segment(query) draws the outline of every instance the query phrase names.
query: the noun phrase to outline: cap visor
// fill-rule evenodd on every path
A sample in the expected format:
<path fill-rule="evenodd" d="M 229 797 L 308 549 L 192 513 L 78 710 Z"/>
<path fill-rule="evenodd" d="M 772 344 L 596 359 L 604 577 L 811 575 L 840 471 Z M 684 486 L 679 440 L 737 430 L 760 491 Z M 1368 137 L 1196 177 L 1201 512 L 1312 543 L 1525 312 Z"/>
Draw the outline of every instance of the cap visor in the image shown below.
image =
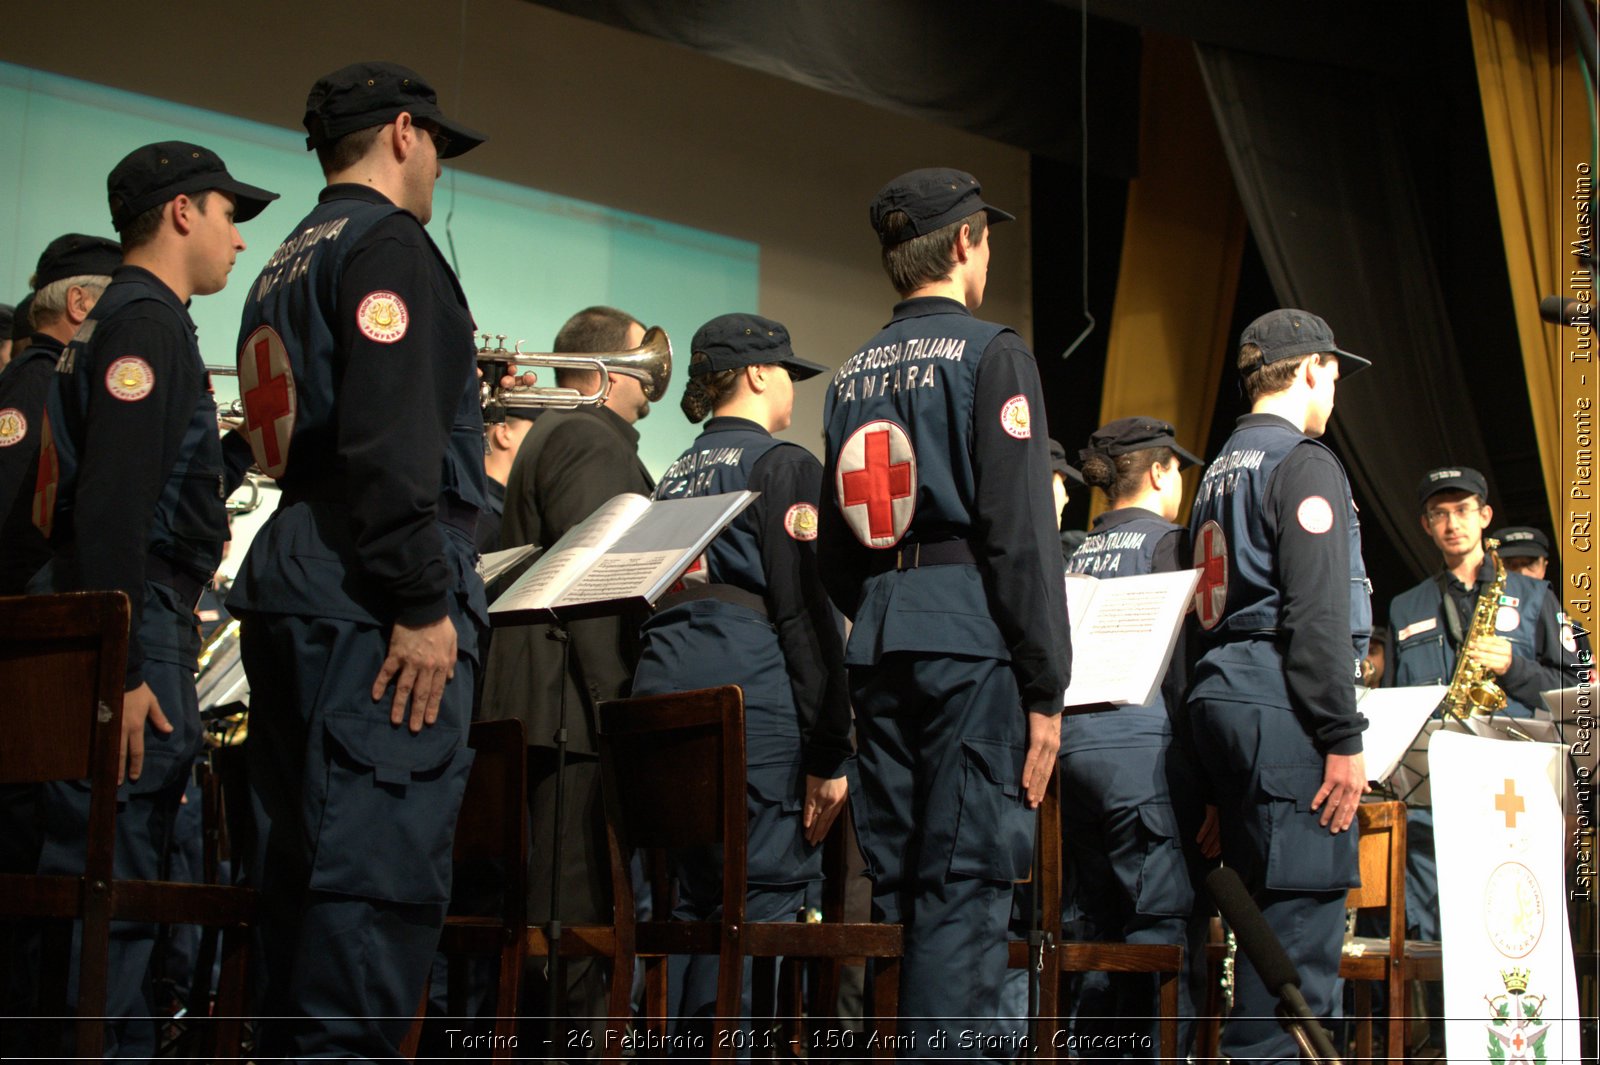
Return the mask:
<path fill-rule="evenodd" d="M 986 212 L 989 224 L 1014 221 L 1015 217 L 1013 214 L 992 206 L 985 204 L 984 208 Z"/>
<path fill-rule="evenodd" d="M 1341 349 L 1334 349 L 1333 353 L 1339 357 L 1340 361 L 1339 374 L 1341 379 L 1347 378 L 1372 365 L 1370 360 Z"/>
<path fill-rule="evenodd" d="M 1176 456 L 1179 458 L 1181 465 L 1186 466 L 1204 466 L 1204 460 L 1187 450 L 1178 445 L 1175 442 L 1169 445 Z"/>
<path fill-rule="evenodd" d="M 441 158 L 454 158 L 464 154 L 487 141 L 487 135 L 454 122 L 439 115 L 432 118 L 449 138 L 449 143 Z"/>
<path fill-rule="evenodd" d="M 805 380 L 820 374 L 831 372 L 828 367 L 791 355 L 791 356 L 783 360 L 779 364 L 789 371 L 794 380 Z"/>
<path fill-rule="evenodd" d="M 231 194 L 235 198 L 234 223 L 240 223 L 249 221 L 258 215 L 273 201 L 279 198 L 279 194 L 229 178 L 211 185 L 215 189 Z"/>

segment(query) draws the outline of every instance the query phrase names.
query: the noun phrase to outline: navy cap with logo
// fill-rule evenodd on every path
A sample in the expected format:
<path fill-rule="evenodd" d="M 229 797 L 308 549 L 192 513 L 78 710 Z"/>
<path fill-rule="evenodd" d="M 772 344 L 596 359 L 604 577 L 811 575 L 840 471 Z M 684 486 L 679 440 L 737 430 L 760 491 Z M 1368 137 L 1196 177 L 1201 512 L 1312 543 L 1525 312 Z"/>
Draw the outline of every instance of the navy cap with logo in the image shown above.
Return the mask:
<path fill-rule="evenodd" d="M 773 364 L 784 367 L 794 380 L 803 380 L 828 371 L 827 367 L 797 357 L 793 352 L 788 332 L 781 323 L 754 314 L 732 313 L 719 316 L 702 325 L 692 339 L 689 375 L 693 377 L 753 365 Z"/>
<path fill-rule="evenodd" d="M 119 233 L 129 223 L 149 209 L 164 204 L 178 195 L 214 190 L 231 194 L 235 201 L 234 223 L 241 223 L 257 216 L 278 194 L 234 179 L 219 156 L 204 147 L 184 142 L 173 141 L 144 145 L 125 156 L 110 173 L 107 184 L 113 226 Z"/>
<path fill-rule="evenodd" d="M 1461 491 L 1476 495 L 1485 502 L 1488 497 L 1487 481 L 1479 471 L 1466 467 L 1444 467 L 1431 470 L 1425 474 L 1418 488 L 1419 503 L 1425 504 L 1432 495 L 1446 491 Z"/>
<path fill-rule="evenodd" d="M 1370 360 L 1341 349 L 1337 346 L 1331 329 L 1324 319 L 1304 310 L 1285 308 L 1272 311 L 1254 320 L 1241 334 L 1240 344 L 1254 344 L 1262 351 L 1263 365 L 1316 353 L 1332 354 L 1340 357 L 1339 376 L 1344 379 L 1371 365 Z"/>
<path fill-rule="evenodd" d="M 1048 438 L 1050 456 L 1052 472 L 1060 474 L 1068 481 L 1076 485 L 1086 487 L 1086 483 L 1081 472 L 1067 461 L 1066 450 L 1060 442 L 1053 438 Z"/>
<path fill-rule="evenodd" d="M 34 289 L 39 290 L 54 282 L 81 276 L 109 276 L 122 262 L 121 244 L 106 238 L 70 233 L 57 238 L 51 242 L 40 256 L 35 270 Z"/>
<path fill-rule="evenodd" d="M 1170 448 L 1178 458 L 1180 466 L 1201 465 L 1203 460 L 1179 445 L 1175 438 L 1175 429 L 1169 422 L 1147 417 L 1126 417 L 1107 423 L 1092 434 L 1086 447 L 1080 451 L 1080 459 L 1096 453 L 1112 458 L 1135 451 L 1161 447 Z"/>
<path fill-rule="evenodd" d="M 925 168 L 908 172 L 897 177 L 880 189 L 869 206 L 871 225 L 884 246 L 894 245 L 932 232 L 982 211 L 986 212 L 990 224 L 1014 220 L 1014 215 L 983 202 L 980 183 L 970 173 L 948 168 Z M 904 212 L 906 221 L 891 231 L 885 229 L 885 219 L 894 211 Z"/>
<path fill-rule="evenodd" d="M 1551 544 L 1545 532 L 1533 527 L 1521 527 L 1509 526 L 1490 532 L 1489 537 L 1499 541 L 1498 554 L 1503 558 L 1551 558 Z"/>
<path fill-rule="evenodd" d="M 308 94 L 303 122 L 308 134 L 306 142 L 308 150 L 333 143 L 351 132 L 391 123 L 400 113 L 409 113 L 418 124 L 436 126 L 447 140 L 439 152 L 440 158 L 458 157 L 486 141 L 486 135 L 447 118 L 439 107 L 436 92 L 419 74 L 399 64 L 377 60 L 348 65 L 319 79 Z"/>

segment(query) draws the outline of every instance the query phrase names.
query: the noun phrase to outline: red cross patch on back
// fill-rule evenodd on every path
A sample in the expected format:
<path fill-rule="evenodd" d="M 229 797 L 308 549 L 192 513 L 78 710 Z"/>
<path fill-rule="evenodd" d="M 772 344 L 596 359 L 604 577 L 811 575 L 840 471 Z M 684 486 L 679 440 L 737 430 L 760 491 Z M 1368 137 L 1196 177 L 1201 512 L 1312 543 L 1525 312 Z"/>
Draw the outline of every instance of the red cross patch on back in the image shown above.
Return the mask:
<path fill-rule="evenodd" d="M 279 478 L 286 468 L 297 407 L 297 395 L 290 362 L 282 339 L 270 326 L 261 325 L 247 338 L 239 356 L 238 379 L 245 412 L 245 431 L 258 467 L 269 477 Z"/>
<path fill-rule="evenodd" d="M 906 431 L 893 421 L 877 420 L 862 425 L 845 442 L 840 451 L 836 476 L 836 496 L 840 510 L 857 539 L 866 547 L 887 548 L 897 543 L 909 528 L 914 512 L 917 487 L 916 456 Z"/>
<path fill-rule="evenodd" d="M 1208 520 L 1202 525 L 1194 545 L 1194 567 L 1200 571 L 1200 578 L 1195 594 L 1194 602 L 1196 614 L 1203 628 L 1209 631 L 1219 623 L 1224 613 L 1227 597 L 1228 573 L 1228 558 L 1226 537 L 1220 525 L 1214 520 Z"/>

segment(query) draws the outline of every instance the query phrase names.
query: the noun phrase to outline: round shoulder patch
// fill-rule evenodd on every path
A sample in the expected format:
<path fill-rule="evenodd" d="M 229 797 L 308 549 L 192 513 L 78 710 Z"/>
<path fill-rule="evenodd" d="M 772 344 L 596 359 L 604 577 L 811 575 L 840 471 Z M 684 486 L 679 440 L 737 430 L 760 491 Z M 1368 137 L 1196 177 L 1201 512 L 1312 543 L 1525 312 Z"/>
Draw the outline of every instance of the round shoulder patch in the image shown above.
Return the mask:
<path fill-rule="evenodd" d="M 386 290 L 376 290 L 363 297 L 357 309 L 357 324 L 362 334 L 373 341 L 386 344 L 398 342 L 406 334 L 409 322 L 409 314 L 407 306 L 397 294 Z"/>
<path fill-rule="evenodd" d="M 155 384 L 153 370 L 148 361 L 136 356 L 123 356 L 113 361 L 108 368 L 105 377 L 106 390 L 114 397 L 124 402 L 135 402 L 143 399 L 151 393 Z"/>
<path fill-rule="evenodd" d="M 1018 394 L 1007 400 L 1002 406 L 1000 413 L 1001 426 L 1007 434 L 1017 439 L 1025 440 L 1031 438 L 1031 413 L 1026 395 Z"/>
<path fill-rule="evenodd" d="M 813 504 L 801 502 L 788 508 L 784 520 L 784 527 L 788 535 L 796 541 L 813 541 L 817 539 L 818 531 L 818 510 Z"/>
<path fill-rule="evenodd" d="M 1306 531 L 1313 534 L 1324 534 L 1333 527 L 1333 512 L 1328 500 L 1318 494 L 1306 498 L 1299 504 L 1296 514 L 1299 525 Z"/>
<path fill-rule="evenodd" d="M 14 407 L 0 408 L 0 447 L 8 447 L 16 444 L 23 440 L 26 435 L 28 426 L 27 419 L 19 409 Z"/>
<path fill-rule="evenodd" d="M 238 359 L 238 380 L 245 413 L 245 432 L 258 466 L 268 477 L 277 478 L 285 472 L 297 414 L 298 396 L 291 362 L 281 336 L 269 326 L 262 324 L 245 340 Z"/>
<path fill-rule="evenodd" d="M 1228 586 L 1228 547 L 1225 533 L 1218 522 L 1214 519 L 1205 521 L 1197 535 L 1194 544 L 1194 567 L 1201 572 L 1193 602 L 1193 608 L 1202 627 L 1207 630 L 1214 628 L 1221 620 L 1226 609 Z"/>
<path fill-rule="evenodd" d="M 1559 629 L 1559 638 L 1563 647 L 1568 653 L 1575 654 L 1578 650 L 1574 629 L 1570 623 L 1562 623 Z M 3 418 L 3 412 L 0 412 L 0 418 Z"/>
<path fill-rule="evenodd" d="M 1519 610 L 1515 607 L 1508 605 L 1502 605 L 1497 610 L 1495 618 L 1495 629 L 1500 632 L 1508 632 L 1516 630 L 1520 624 L 1521 619 Z"/>

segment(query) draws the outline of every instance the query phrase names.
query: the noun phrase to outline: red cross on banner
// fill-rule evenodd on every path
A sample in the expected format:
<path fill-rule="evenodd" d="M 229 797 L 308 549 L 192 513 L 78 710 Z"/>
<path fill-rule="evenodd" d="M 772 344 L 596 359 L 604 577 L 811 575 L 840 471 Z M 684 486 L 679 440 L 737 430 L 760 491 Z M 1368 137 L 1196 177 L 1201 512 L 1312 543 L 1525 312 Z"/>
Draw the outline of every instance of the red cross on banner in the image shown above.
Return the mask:
<path fill-rule="evenodd" d="M 1226 605 L 1228 577 L 1227 542 L 1224 532 L 1215 520 L 1208 520 L 1202 527 L 1196 541 L 1194 555 L 1195 567 L 1202 572 L 1195 596 L 1195 607 L 1198 618 L 1203 628 L 1210 631 L 1221 619 Z"/>
<path fill-rule="evenodd" d="M 271 327 L 263 325 L 254 331 L 246 341 L 239 362 L 239 380 L 245 411 L 245 429 L 258 466 L 266 475 L 276 478 L 284 472 L 297 409 L 297 397 L 289 359 L 281 338 Z"/>
<path fill-rule="evenodd" d="M 910 526 L 917 483 L 915 454 L 905 430 L 895 423 L 881 420 L 865 424 L 852 434 L 841 449 L 838 462 L 837 493 L 842 512 L 855 535 L 865 546 L 883 548 L 898 542 Z"/>

